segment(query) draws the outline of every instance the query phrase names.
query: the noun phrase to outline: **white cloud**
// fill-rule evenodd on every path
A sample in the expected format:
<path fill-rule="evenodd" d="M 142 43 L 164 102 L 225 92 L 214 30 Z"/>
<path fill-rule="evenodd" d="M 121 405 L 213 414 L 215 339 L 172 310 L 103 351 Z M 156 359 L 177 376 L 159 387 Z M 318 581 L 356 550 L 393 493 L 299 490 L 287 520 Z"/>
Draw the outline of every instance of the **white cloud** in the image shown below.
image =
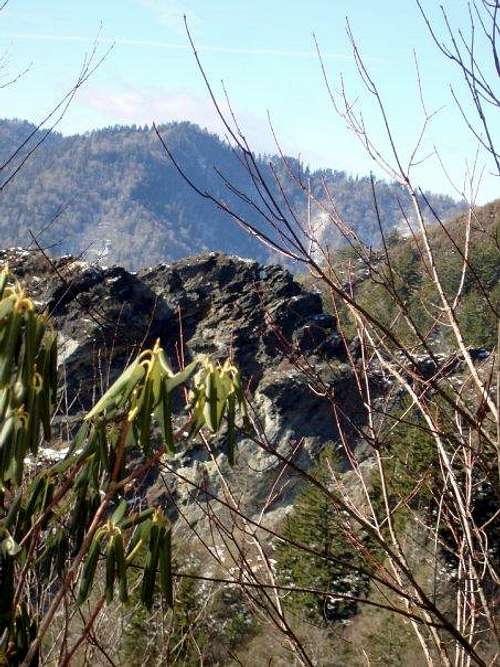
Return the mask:
<path fill-rule="evenodd" d="M 215 109 L 208 96 L 198 96 L 182 90 L 169 91 L 153 88 L 126 86 L 114 90 L 110 90 L 95 86 L 90 86 L 80 95 L 80 104 L 99 114 L 102 124 L 135 124 L 139 125 L 150 124 L 154 121 L 158 124 L 176 121 L 190 121 L 221 136 L 225 135 L 226 131 Z M 235 112 L 241 127 L 254 151 L 259 152 L 276 152 L 267 121 L 248 112 L 236 109 Z M 226 112 L 225 104 L 221 103 L 222 109 Z"/>
<path fill-rule="evenodd" d="M 195 44 L 199 52 L 272 57 L 317 59 L 317 53 L 313 50 L 284 49 L 268 48 L 256 48 L 221 46 L 206 44 Z M 190 46 L 185 39 L 183 44 L 159 40 L 98 37 L 98 43 L 104 45 L 114 44 L 118 46 L 152 48 L 171 50 L 191 50 Z M 95 37 L 72 34 L 59 34 L 28 32 L 12 32 L 1 35 L 9 39 L 30 41 L 77 42 L 89 45 L 95 41 Z M 346 53 L 324 52 L 321 57 L 325 60 L 352 62 L 352 56 Z M 368 57 L 367 61 L 387 62 L 383 59 Z"/>
<path fill-rule="evenodd" d="M 183 18 L 185 14 L 188 17 L 190 24 L 199 24 L 201 19 L 188 8 L 186 3 L 178 0 L 139 0 L 140 5 L 146 8 L 152 12 L 158 22 L 179 33 L 185 34 Z"/>

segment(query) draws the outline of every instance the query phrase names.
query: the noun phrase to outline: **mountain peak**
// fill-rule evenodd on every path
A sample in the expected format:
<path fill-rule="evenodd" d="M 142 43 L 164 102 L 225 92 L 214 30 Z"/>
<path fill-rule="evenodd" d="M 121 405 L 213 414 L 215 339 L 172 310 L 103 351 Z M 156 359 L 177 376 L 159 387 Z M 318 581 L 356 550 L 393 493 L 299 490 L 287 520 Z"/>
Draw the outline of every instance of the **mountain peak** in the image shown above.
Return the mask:
<path fill-rule="evenodd" d="M 265 262 L 276 261 L 276 255 L 259 243 L 211 202 L 199 196 L 178 173 L 150 127 L 116 126 L 68 137 L 53 133 L 41 144 L 9 185 L 0 214 L 0 237 L 4 246 L 32 244 L 31 232 L 36 235 L 40 244 L 55 253 L 85 254 L 91 261 L 118 262 L 131 269 L 150 263 L 174 260 L 208 250 L 234 254 Z M 184 172 L 202 192 L 210 192 L 257 228 L 264 223 L 256 207 L 243 199 L 256 196 L 255 188 L 238 152 L 215 135 L 186 121 L 161 125 L 160 130 Z M 311 196 L 319 203 L 312 206 L 313 222 L 324 203 L 324 184 L 328 186 L 339 210 L 362 240 L 370 244 L 378 244 L 379 228 L 374 210 L 369 178 L 357 179 L 340 170 L 305 171 L 311 185 Z M 296 179 L 289 177 L 288 170 L 300 171 L 304 167 L 295 159 L 285 166 L 279 157 L 272 156 L 266 160 L 256 157 L 256 164 L 283 210 L 290 204 L 299 220 L 307 220 L 307 192 Z M 410 211 L 410 203 L 400 185 L 381 182 L 377 183 L 383 225 L 389 230 L 401 220 L 399 202 Z M 0 160 L 4 163 L 37 127 L 27 121 L 3 120 L 0 124 Z M 459 205 L 448 197 L 437 195 L 430 197 L 434 208 L 446 218 L 459 211 Z M 4 181 L 42 136 L 38 131 L 5 170 Z M 331 223 L 320 228 L 321 241 L 333 247 L 343 241 Z M 277 174 L 281 184 L 272 181 Z"/>

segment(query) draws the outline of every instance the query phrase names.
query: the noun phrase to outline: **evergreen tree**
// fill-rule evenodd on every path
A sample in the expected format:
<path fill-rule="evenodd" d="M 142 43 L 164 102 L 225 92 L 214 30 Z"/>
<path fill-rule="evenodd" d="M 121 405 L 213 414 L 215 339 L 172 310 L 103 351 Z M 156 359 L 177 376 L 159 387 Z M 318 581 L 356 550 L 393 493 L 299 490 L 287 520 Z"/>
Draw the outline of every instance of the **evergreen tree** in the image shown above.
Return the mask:
<path fill-rule="evenodd" d="M 282 533 L 285 539 L 305 545 L 315 553 L 307 552 L 287 542 L 280 542 L 277 548 L 277 567 L 281 581 L 286 585 L 329 592 L 326 597 L 313 593 L 295 593 L 288 598 L 289 608 L 313 623 L 321 625 L 347 619 L 357 612 L 357 603 L 344 599 L 338 594 L 363 597 L 368 589 L 368 577 L 356 572 L 352 566 L 361 566 L 359 550 L 350 543 L 345 534 L 345 527 L 341 526 L 342 518 L 333 506 L 330 498 L 316 486 L 308 484 L 295 503 L 293 513 L 287 518 Z M 328 463 L 335 467 L 335 457 L 330 446 L 323 450 L 312 473 L 323 485 L 328 486 Z"/>

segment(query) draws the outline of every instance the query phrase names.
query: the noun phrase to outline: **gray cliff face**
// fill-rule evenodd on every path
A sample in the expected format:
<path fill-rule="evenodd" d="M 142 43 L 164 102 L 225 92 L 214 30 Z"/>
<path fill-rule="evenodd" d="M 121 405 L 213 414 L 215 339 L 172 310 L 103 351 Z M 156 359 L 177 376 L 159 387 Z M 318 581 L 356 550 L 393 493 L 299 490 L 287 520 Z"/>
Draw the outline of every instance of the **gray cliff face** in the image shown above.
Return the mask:
<path fill-rule="evenodd" d="M 272 451 L 292 456 L 298 465 L 308 467 L 325 444 L 337 439 L 338 432 L 329 400 L 321 396 L 333 389 L 340 404 L 345 427 L 352 430 L 364 422 L 363 404 L 349 367 L 342 363 L 342 350 L 337 339 L 334 319 L 323 311 L 320 296 L 303 289 L 285 269 L 212 253 L 131 273 L 119 267 L 97 268 L 67 257 L 48 261 L 40 253 L 14 250 L 0 252 L 0 265 L 6 261 L 37 303 L 50 314 L 60 334 L 61 375 L 66 379 L 68 419 L 76 421 L 142 346 L 150 346 L 158 337 L 176 369 L 183 354 L 185 361 L 205 352 L 223 360 L 231 355 L 242 374 L 252 396 L 252 407 L 270 445 L 267 451 L 247 439 L 239 443 L 238 463 L 230 475 L 236 482 L 243 506 L 257 514 L 276 481 L 285 488 L 270 504 L 266 511 L 278 510 L 278 516 L 291 503 L 296 476 L 285 470 Z M 220 491 L 216 466 L 204 447 L 196 445 L 177 454 L 169 464 L 185 478 L 200 482 L 212 493 Z M 191 520 L 196 520 L 198 490 L 172 474 L 148 491 L 153 494 L 175 493 L 178 503 L 189 509 Z M 221 469 L 228 472 L 223 440 L 213 444 L 214 457 Z M 313 364 L 323 386 L 312 392 L 306 365 Z"/>

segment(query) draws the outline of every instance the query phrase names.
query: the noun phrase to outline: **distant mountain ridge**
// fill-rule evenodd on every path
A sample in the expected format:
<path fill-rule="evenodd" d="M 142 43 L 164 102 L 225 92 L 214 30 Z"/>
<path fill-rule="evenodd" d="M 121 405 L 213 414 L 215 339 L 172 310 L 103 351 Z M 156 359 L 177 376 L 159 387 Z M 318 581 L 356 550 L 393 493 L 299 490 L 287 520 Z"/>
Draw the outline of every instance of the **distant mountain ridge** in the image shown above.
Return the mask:
<path fill-rule="evenodd" d="M 174 260 L 205 251 L 218 251 L 268 262 L 278 259 L 211 203 L 198 195 L 183 180 L 165 154 L 155 134 L 150 128 L 116 126 L 80 135 L 68 136 L 52 133 L 3 191 L 0 212 L 0 246 L 29 246 L 32 231 L 52 253 L 86 254 L 88 259 L 105 263 L 119 263 L 131 269 L 148 264 Z M 257 214 L 228 191 L 214 166 L 239 190 L 249 195 L 255 194 L 236 152 L 218 137 L 188 122 L 164 125 L 161 130 L 181 166 L 202 191 L 208 190 L 229 203 L 256 225 L 260 224 Z M 310 179 L 313 195 L 322 197 L 325 182 L 334 197 L 338 210 L 364 241 L 376 245 L 379 239 L 378 223 L 374 214 L 370 178 L 354 177 L 343 171 L 326 170 L 306 171 L 302 175 Z M 401 208 L 410 211 L 408 199 L 399 185 L 378 181 L 377 192 L 383 225 L 389 229 L 401 223 Z M 35 128 L 30 122 L 15 120 L 0 120 L 0 161 L 3 165 Z M 430 195 L 433 208 L 444 218 L 454 217 L 461 209 L 460 205 L 448 196 Z M 292 180 L 284 185 L 287 198 L 302 217 L 306 215 L 306 197 L 298 184 Z M 37 133 L 1 173 L 3 183 L 41 136 Z M 278 158 L 266 156 L 256 158 L 264 176 L 271 177 L 270 161 L 283 178 L 286 170 Z M 321 241 L 338 246 L 339 239 L 331 228 L 320 229 Z M 297 160 L 289 159 L 292 169 L 301 169 Z"/>

